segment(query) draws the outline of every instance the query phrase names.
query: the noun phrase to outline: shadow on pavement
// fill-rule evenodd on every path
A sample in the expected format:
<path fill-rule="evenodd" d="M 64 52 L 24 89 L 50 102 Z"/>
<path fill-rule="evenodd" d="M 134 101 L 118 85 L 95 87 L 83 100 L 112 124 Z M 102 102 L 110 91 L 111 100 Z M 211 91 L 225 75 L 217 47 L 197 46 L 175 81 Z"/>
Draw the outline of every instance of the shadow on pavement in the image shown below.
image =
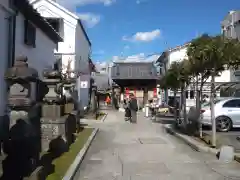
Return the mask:
<path fill-rule="evenodd" d="M 175 122 L 174 118 L 173 117 L 165 116 L 157 116 L 156 121 L 152 121 L 155 123 L 166 124 L 174 124 Z"/>

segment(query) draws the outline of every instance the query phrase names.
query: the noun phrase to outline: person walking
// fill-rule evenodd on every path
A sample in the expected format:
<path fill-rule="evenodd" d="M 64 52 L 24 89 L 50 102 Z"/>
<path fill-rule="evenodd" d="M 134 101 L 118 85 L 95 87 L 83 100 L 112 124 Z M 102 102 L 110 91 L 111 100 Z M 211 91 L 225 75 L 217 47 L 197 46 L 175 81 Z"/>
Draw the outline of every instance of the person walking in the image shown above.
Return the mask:
<path fill-rule="evenodd" d="M 108 94 L 105 101 L 106 106 L 108 106 L 111 102 L 111 100 Z"/>
<path fill-rule="evenodd" d="M 129 102 L 125 99 L 124 98 L 123 106 L 125 110 L 125 121 L 131 121 L 131 112 L 129 108 Z"/>
<path fill-rule="evenodd" d="M 132 94 L 130 94 L 129 108 L 131 112 L 131 122 L 133 123 L 137 123 L 137 117 L 138 105 L 136 97 Z"/>

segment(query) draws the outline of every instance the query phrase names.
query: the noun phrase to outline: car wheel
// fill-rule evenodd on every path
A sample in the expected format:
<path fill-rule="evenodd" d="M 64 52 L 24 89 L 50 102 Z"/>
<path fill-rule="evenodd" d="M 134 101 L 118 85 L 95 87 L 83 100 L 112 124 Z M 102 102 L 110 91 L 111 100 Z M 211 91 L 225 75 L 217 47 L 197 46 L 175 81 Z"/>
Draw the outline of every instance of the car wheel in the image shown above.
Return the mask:
<path fill-rule="evenodd" d="M 232 126 L 232 121 L 229 117 L 225 116 L 220 116 L 216 118 L 216 129 L 221 132 L 229 132 L 227 131 L 231 130 Z"/>

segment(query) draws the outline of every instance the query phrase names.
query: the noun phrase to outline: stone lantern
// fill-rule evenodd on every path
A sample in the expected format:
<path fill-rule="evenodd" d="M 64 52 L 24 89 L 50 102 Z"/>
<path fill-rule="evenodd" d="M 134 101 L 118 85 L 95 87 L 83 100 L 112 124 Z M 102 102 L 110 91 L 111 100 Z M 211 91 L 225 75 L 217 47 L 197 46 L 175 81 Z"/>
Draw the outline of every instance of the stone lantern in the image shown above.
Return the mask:
<path fill-rule="evenodd" d="M 43 72 L 43 81 L 46 85 L 48 88 L 48 92 L 43 99 L 42 109 L 41 124 L 41 130 L 42 134 L 41 138 L 42 146 L 42 151 L 46 151 L 50 149 L 53 150 L 65 151 L 63 149 L 67 148 L 66 145 L 66 127 L 65 122 L 66 124 L 66 118 L 64 115 L 64 110 L 65 98 L 63 95 L 63 88 L 62 77 L 61 72 L 53 69 L 48 69 Z M 54 148 L 52 145 L 54 141 L 58 141 L 58 144 L 54 144 Z"/>
<path fill-rule="evenodd" d="M 22 109 L 26 110 L 32 107 L 37 101 L 37 89 L 38 91 L 37 85 L 37 81 L 39 80 L 38 76 L 38 72 L 35 69 L 28 67 L 27 61 L 27 57 L 22 57 L 17 58 L 13 67 L 8 69 L 5 74 L 5 79 L 7 82 L 9 90 L 8 101 L 8 106 L 12 109 L 16 110 L 17 109 Z"/>
<path fill-rule="evenodd" d="M 8 143 L 9 147 L 6 151 L 7 155 L 8 155 L 6 161 L 10 161 L 7 164 L 12 168 L 18 170 L 11 174 L 5 175 L 11 179 L 17 179 L 21 176 L 27 175 L 36 165 L 39 158 L 40 147 L 41 143 L 40 138 L 40 103 L 41 99 L 44 95 L 46 89 L 44 89 L 38 77 L 38 73 L 35 69 L 28 67 L 28 60 L 26 56 L 21 56 L 16 59 L 13 67 L 7 69 L 5 75 L 5 79 L 8 85 L 8 93 L 7 104 L 9 108 L 9 136 Z M 14 159 L 19 159 L 14 162 L 10 162 Z M 3 168 L 7 168 L 7 166 Z"/>

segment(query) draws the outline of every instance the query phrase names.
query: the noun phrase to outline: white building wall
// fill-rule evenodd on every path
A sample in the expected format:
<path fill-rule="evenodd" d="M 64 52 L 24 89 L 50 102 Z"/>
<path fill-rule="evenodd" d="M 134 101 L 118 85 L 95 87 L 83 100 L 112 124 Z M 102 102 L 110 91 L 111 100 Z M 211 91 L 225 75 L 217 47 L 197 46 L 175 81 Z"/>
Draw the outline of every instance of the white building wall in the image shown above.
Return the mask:
<path fill-rule="evenodd" d="M 42 77 L 42 73 L 44 69 L 48 67 L 52 67 L 56 60 L 55 56 L 54 55 L 54 49 L 56 48 L 56 44 L 38 28 L 36 30 L 36 47 L 34 48 L 30 46 L 25 45 L 24 42 L 24 21 L 25 19 L 23 15 L 19 14 L 16 19 L 16 27 L 15 52 L 15 57 L 17 57 L 21 55 L 27 56 L 28 58 L 28 63 L 30 67 L 35 68 L 38 72 L 40 77 Z"/>
<path fill-rule="evenodd" d="M 81 27 L 79 23 L 76 27 L 76 37 L 75 41 L 76 41 L 75 47 L 76 57 L 76 69 L 81 72 L 83 72 L 84 75 L 80 75 L 80 81 L 86 81 L 87 83 L 87 87 L 85 88 L 81 88 L 80 91 L 80 96 L 81 102 L 83 107 L 88 106 L 89 100 L 89 90 L 90 80 L 91 76 L 89 66 L 89 60 L 90 50 L 91 48 L 86 37 L 85 36 Z"/>
<path fill-rule="evenodd" d="M 71 62 L 71 69 L 77 71 L 84 72 L 85 75 L 83 75 L 77 80 L 78 84 L 78 88 L 79 102 L 81 99 L 82 106 L 87 106 L 89 99 L 88 93 L 89 95 L 90 72 L 88 64 L 88 59 L 90 52 L 91 47 L 90 47 L 88 42 L 81 27 L 78 23 L 78 19 L 74 17 L 69 13 L 63 7 L 56 3 L 51 1 L 44 0 L 40 0 L 33 3 L 34 8 L 44 17 L 48 17 L 63 18 L 64 22 L 63 29 L 64 33 L 63 37 L 64 41 L 58 44 L 58 50 L 54 52 L 62 55 L 62 61 L 63 69 L 67 68 L 68 63 Z M 81 81 L 87 81 L 87 88 L 80 88 Z"/>
<path fill-rule="evenodd" d="M 62 59 L 63 71 L 65 71 L 67 66 L 70 61 L 71 63 L 71 67 L 73 71 L 75 67 L 75 38 L 76 32 L 77 20 L 72 17 L 71 15 L 66 13 L 60 9 L 59 10 L 59 6 L 54 3 L 49 3 L 48 1 L 44 0 L 40 0 L 33 4 L 33 6 L 41 15 L 41 16 L 49 18 L 63 18 L 64 23 L 63 26 L 63 42 L 59 42 L 58 45 L 58 49 L 54 51 L 56 52 L 54 53 L 63 54 Z"/>
<path fill-rule="evenodd" d="M 8 61 L 8 21 L 6 18 L 10 15 L 5 8 L 5 11 L 3 7 L 7 8 L 8 6 L 8 1 L 6 0 L 1 0 L 0 5 L 0 46 L 0 55 L 1 59 L 0 64 L 0 86 L 1 84 L 0 93 L 0 116 L 4 116 L 5 112 L 6 104 L 6 84 L 4 78 L 4 74 L 6 70 Z"/>
<path fill-rule="evenodd" d="M 169 59 L 169 63 L 167 67 L 169 68 L 171 63 L 173 63 L 175 61 L 181 61 L 188 58 L 187 55 L 187 47 L 185 47 L 178 50 L 175 50 L 171 52 L 170 51 Z M 215 82 L 230 82 L 231 80 L 231 75 L 230 70 L 226 70 L 221 73 L 220 72 L 220 76 L 215 77 Z M 206 81 L 209 82 L 211 81 L 211 78 L 210 78 Z"/>

